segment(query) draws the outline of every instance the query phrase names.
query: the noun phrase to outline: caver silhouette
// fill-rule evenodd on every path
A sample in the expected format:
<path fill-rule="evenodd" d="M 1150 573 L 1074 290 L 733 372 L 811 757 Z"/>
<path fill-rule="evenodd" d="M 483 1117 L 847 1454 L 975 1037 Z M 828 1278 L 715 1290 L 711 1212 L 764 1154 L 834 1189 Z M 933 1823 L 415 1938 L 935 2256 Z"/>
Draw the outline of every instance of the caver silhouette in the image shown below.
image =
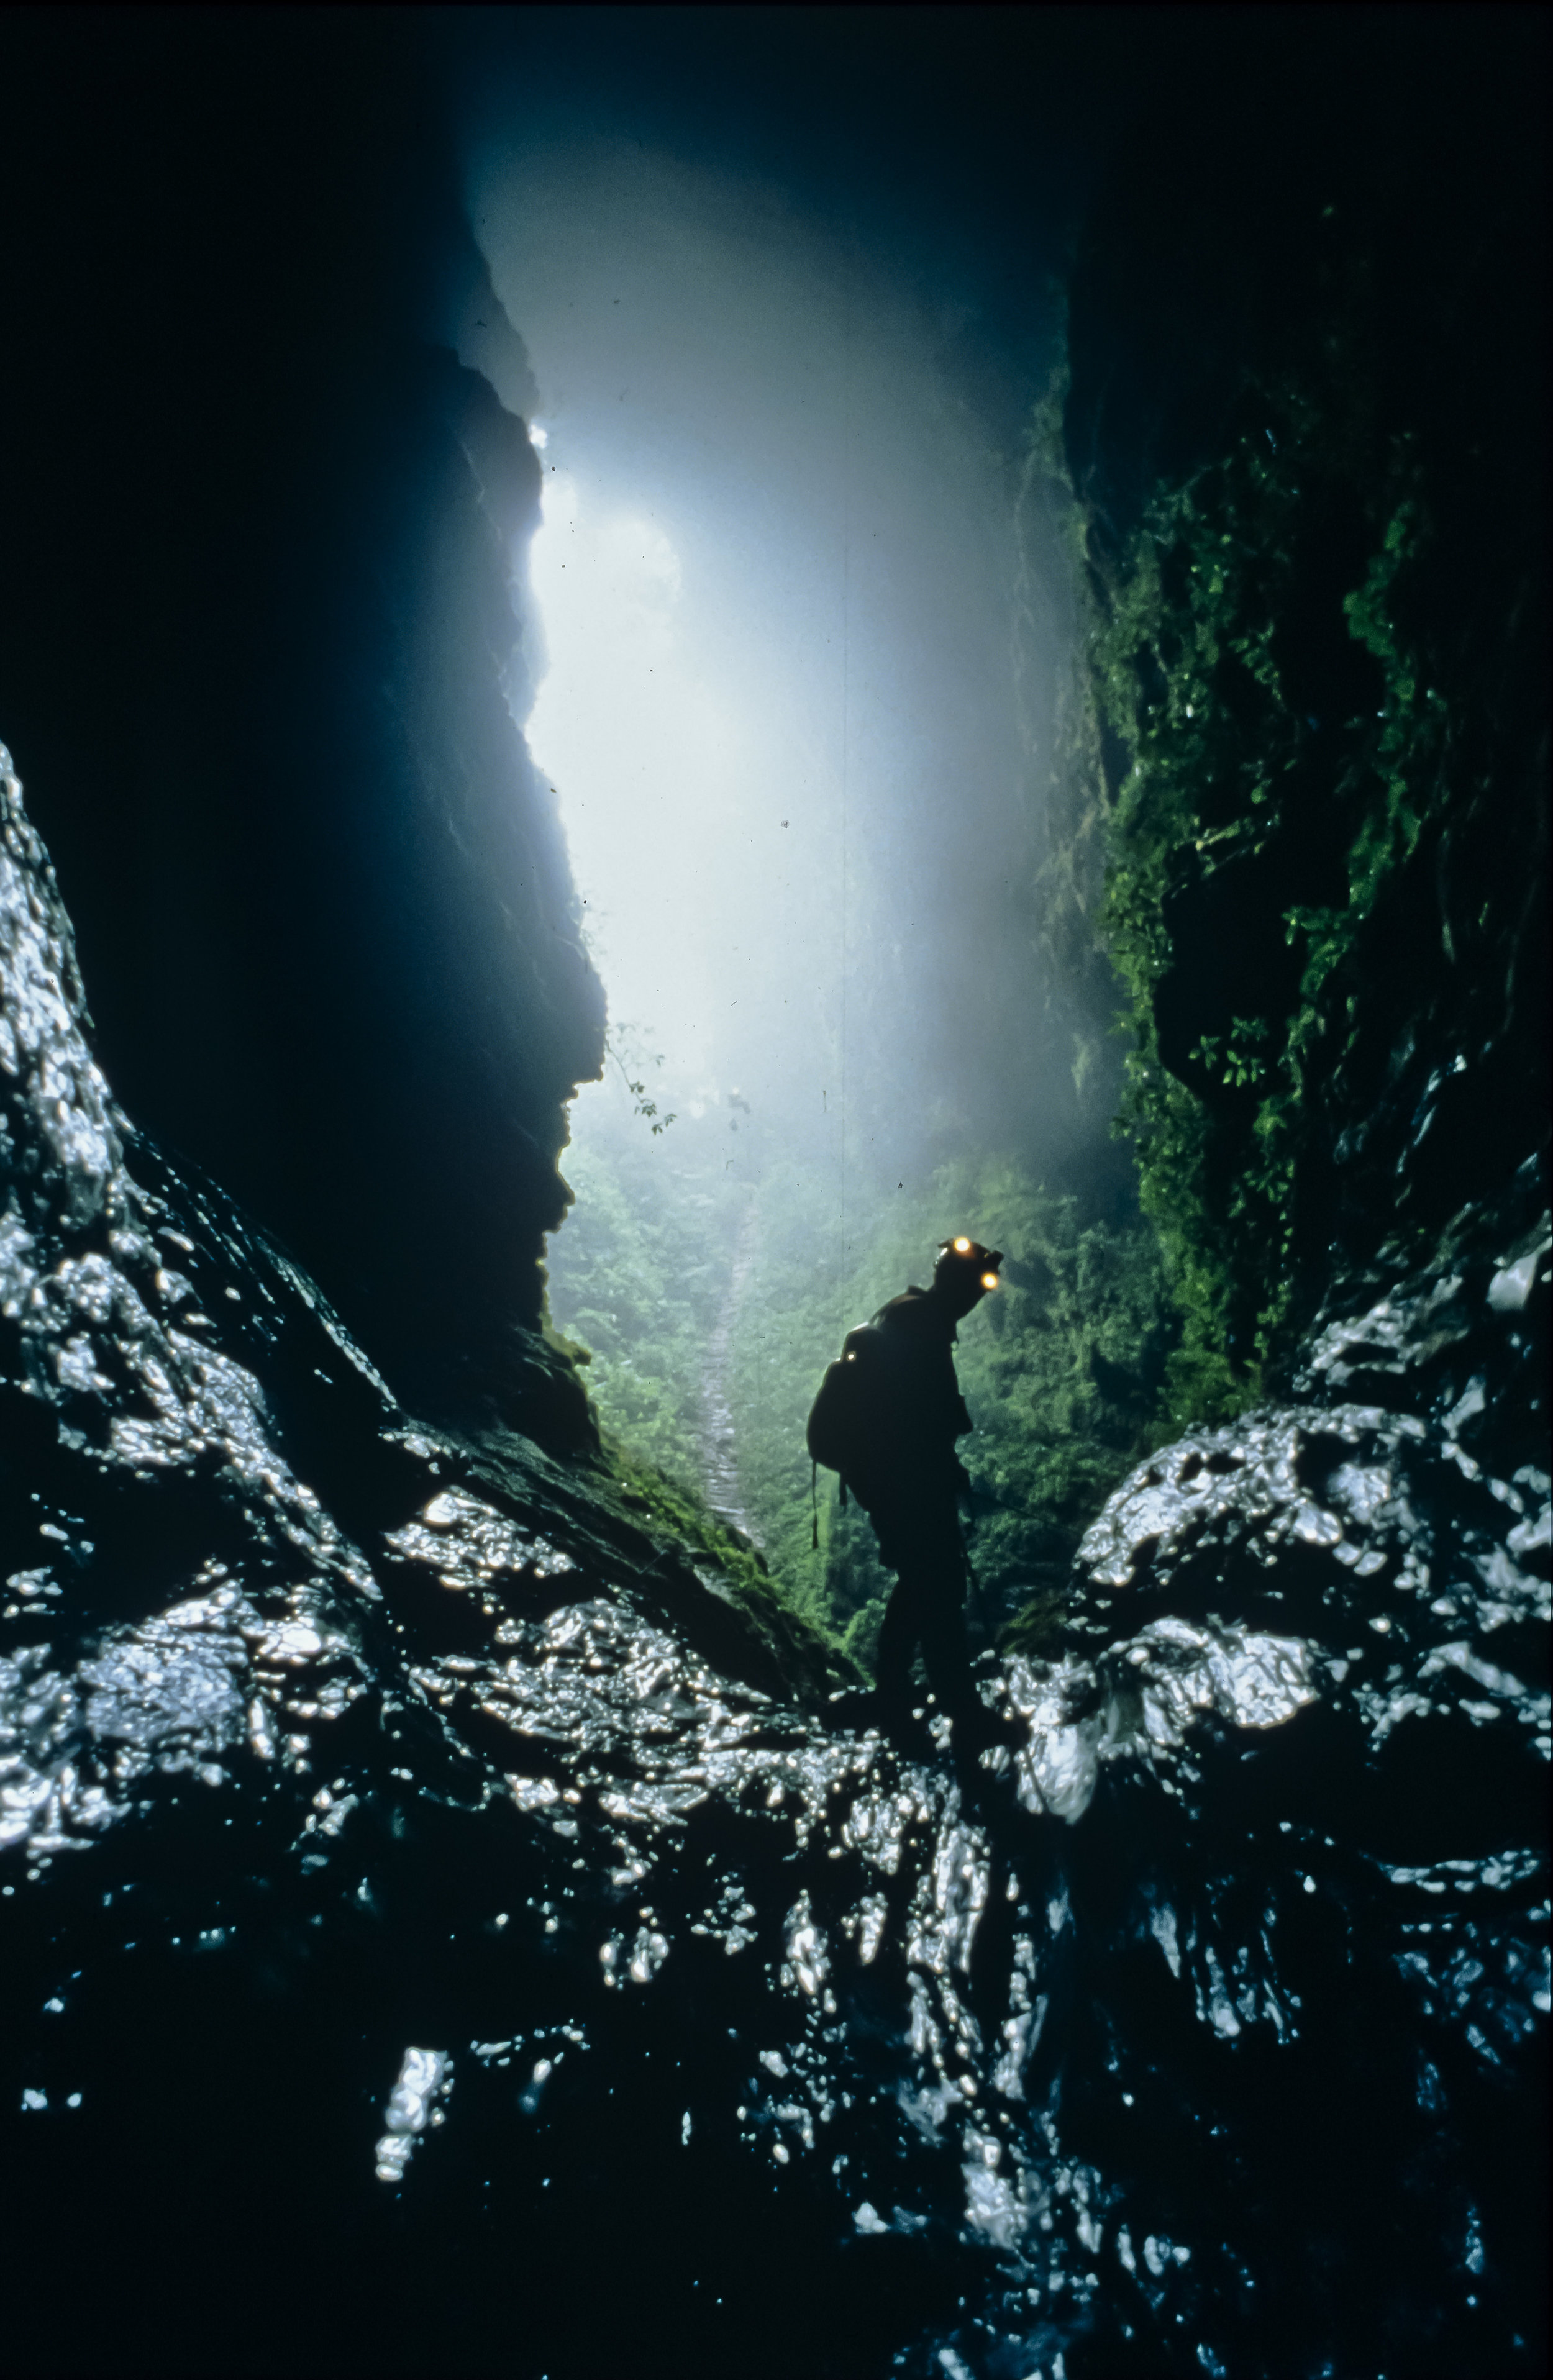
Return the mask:
<path fill-rule="evenodd" d="M 882 1560 L 897 1576 L 880 1635 L 877 1697 L 886 1718 L 898 1725 L 910 1707 L 912 1658 L 920 1645 L 932 1693 L 955 1723 L 956 1740 L 989 1732 L 970 1673 L 964 1612 L 967 1567 L 957 1509 L 970 1484 L 955 1448 L 973 1427 L 958 1386 L 952 1354 L 958 1325 L 997 1284 L 1001 1255 L 964 1235 L 941 1245 L 929 1290 L 913 1285 L 882 1306 L 868 1324 L 847 1334 L 840 1361 L 830 1367 L 809 1423 L 810 1454 L 838 1472 L 873 1524 Z"/>

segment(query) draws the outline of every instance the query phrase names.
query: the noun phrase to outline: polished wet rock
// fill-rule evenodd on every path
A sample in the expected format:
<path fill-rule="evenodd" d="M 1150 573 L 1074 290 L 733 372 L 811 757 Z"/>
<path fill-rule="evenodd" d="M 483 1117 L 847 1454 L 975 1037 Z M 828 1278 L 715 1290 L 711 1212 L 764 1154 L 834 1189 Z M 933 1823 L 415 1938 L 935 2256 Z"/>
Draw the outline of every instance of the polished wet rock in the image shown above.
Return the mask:
<path fill-rule="evenodd" d="M 16 2371 L 675 2373 L 1040 2374 L 1536 2369 L 1537 2218 L 1526 2189 L 1547 2016 L 1547 1244 L 1532 1180 L 1463 1233 L 1448 1268 L 1321 1322 L 1288 1404 L 1188 1436 L 1127 1480 L 1085 1538 L 1067 1650 L 981 1671 L 1009 1740 L 961 1761 L 931 1712 L 916 1754 L 795 1696 L 673 1548 L 630 1523 L 596 1474 L 506 1442 L 500 1458 L 406 1416 L 308 1281 L 208 1184 L 187 1177 L 133 1132 L 90 1057 L 66 918 L 9 776 L 0 896 L 6 1208 L 0 1232 L 6 1586 L 0 1621 L 7 2246 L 34 2281 L 15 2329 Z"/>

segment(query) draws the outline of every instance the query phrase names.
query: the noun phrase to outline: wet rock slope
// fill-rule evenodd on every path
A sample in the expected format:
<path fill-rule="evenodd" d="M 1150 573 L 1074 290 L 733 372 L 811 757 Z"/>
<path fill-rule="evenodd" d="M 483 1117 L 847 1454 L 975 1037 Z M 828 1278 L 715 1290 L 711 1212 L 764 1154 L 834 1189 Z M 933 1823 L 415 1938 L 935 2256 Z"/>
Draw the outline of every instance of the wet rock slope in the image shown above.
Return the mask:
<path fill-rule="evenodd" d="M 1169 1448 L 1114 1497 L 1084 1542 L 1076 1620 L 1061 1660 L 986 1667 L 984 1694 L 1027 1721 L 1028 1742 L 961 1769 L 831 1724 L 823 1670 L 766 1637 L 591 1467 L 425 1427 L 398 1405 L 313 1286 L 212 1184 L 176 1171 L 121 1113 L 87 1046 L 68 925 L 7 768 L 0 875 L 4 1602 L 0 1702 L 6 2218 L 14 2372 L 989 2374 L 1508 2372 L 1537 2368 L 1537 2082 L 1546 2033 L 1547 1230 L 1535 1181 L 1463 1223 L 1446 1261 L 1316 1331 L 1292 1402 Z"/>

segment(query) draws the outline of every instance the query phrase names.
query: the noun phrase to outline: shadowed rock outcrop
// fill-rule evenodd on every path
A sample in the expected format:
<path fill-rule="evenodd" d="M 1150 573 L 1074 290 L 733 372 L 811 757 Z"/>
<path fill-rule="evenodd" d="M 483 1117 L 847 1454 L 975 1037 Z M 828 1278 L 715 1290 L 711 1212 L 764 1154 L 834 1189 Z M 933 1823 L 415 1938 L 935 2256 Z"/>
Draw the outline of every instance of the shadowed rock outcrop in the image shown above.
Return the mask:
<path fill-rule="evenodd" d="M 4 29 L 7 125 L 0 285 L 9 361 L 0 394 L 0 500 L 7 557 L 0 595 L 0 693 L 17 763 L 34 783 L 100 1003 L 100 1049 L 144 1128 L 223 1183 L 316 1276 L 388 1378 L 442 1409 L 496 1416 L 573 1451 L 593 1442 L 576 1377 L 541 1335 L 543 1237 L 564 1214 L 565 1102 L 602 1064 L 603 991 L 586 955 L 554 794 L 531 763 L 521 732 L 531 700 L 521 583 L 539 504 L 540 467 L 521 419 L 533 382 L 456 203 L 429 21 L 334 16 L 276 27 L 253 18 L 98 20 L 87 44 L 35 18 Z"/>

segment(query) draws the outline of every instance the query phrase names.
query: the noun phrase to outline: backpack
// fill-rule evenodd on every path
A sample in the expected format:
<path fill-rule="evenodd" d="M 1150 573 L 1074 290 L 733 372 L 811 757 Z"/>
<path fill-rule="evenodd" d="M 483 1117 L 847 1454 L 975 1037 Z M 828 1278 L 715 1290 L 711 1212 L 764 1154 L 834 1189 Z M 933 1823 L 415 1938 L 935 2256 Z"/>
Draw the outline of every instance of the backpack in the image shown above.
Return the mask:
<path fill-rule="evenodd" d="M 840 1474 L 842 1502 L 846 1503 L 848 1478 L 867 1468 L 868 1457 L 888 1430 L 882 1333 L 871 1323 L 848 1332 L 841 1357 L 828 1366 L 808 1416 L 805 1439 L 811 1458 L 812 1546 L 819 1549 L 817 1470 L 820 1465 Z"/>

